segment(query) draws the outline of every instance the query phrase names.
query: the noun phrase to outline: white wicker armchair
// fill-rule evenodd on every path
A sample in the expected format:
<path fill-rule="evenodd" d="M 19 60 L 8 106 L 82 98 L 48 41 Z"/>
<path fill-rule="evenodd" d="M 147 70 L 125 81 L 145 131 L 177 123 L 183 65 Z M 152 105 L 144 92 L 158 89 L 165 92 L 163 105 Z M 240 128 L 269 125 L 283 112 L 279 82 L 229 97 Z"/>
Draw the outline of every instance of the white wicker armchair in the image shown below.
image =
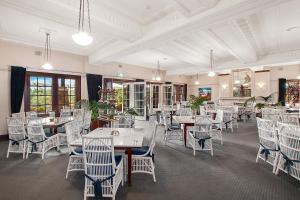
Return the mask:
<path fill-rule="evenodd" d="M 285 113 L 281 115 L 281 122 L 284 123 L 292 125 L 299 126 L 299 113 Z"/>
<path fill-rule="evenodd" d="M 22 119 L 24 124 L 26 123 L 26 119 L 25 112 L 20 112 L 18 113 L 12 113 L 12 118 L 21 118 Z"/>
<path fill-rule="evenodd" d="M 177 124 L 175 120 L 172 121 L 175 123 L 171 124 L 170 124 L 167 116 L 163 114 L 163 124 L 165 129 L 164 132 L 164 141 L 165 143 L 173 140 L 182 141 L 183 141 L 183 131 L 178 123 Z"/>
<path fill-rule="evenodd" d="M 153 153 L 155 145 L 155 139 L 157 132 L 158 127 L 158 123 L 156 121 L 155 124 L 152 136 L 151 141 L 149 146 L 144 146 L 140 148 L 133 148 L 132 151 L 132 170 L 131 168 L 132 173 L 142 173 L 151 174 L 153 177 L 153 181 L 156 182 L 155 172 L 154 157 L 154 153 Z"/>
<path fill-rule="evenodd" d="M 212 143 L 213 143 L 211 134 L 212 124 L 210 120 L 206 117 L 199 116 L 200 118 L 202 117 L 202 119 L 200 119 L 196 122 L 191 131 L 189 131 L 188 136 L 188 141 L 191 146 L 193 150 L 193 154 L 195 157 L 196 153 L 196 150 L 205 151 L 210 151 L 212 157 L 213 155 L 213 147 Z"/>
<path fill-rule="evenodd" d="M 278 174 L 280 170 L 286 173 L 287 173 L 298 180 L 300 180 L 300 127 L 297 126 L 280 123 L 278 123 L 279 145 L 280 149 L 279 160 L 276 171 L 276 175 Z"/>
<path fill-rule="evenodd" d="M 83 126 L 82 130 L 82 134 L 86 134 L 90 132 L 90 128 L 91 122 L 92 111 L 88 110 L 86 112 L 85 110 L 84 117 Z"/>
<path fill-rule="evenodd" d="M 85 200 L 89 197 L 110 197 L 114 199 L 119 186 L 121 183 L 124 184 L 123 174 L 124 167 L 123 160 L 122 156 L 114 156 L 114 145 L 112 137 L 97 137 L 95 138 L 91 137 L 83 136 L 83 153 L 84 159 L 85 177 L 84 198 Z"/>
<path fill-rule="evenodd" d="M 84 171 L 83 154 L 82 147 L 74 147 L 70 145 L 73 142 L 81 138 L 81 131 L 80 127 L 76 121 L 73 121 L 66 124 L 65 125 L 67 139 L 70 156 L 69 154 L 69 160 L 67 168 L 66 177 L 67 179 L 68 177 L 69 172 L 74 171 Z"/>
<path fill-rule="evenodd" d="M 217 110 L 217 111 L 216 115 L 215 120 L 211 120 L 212 122 L 212 124 L 211 135 L 214 140 L 219 140 L 223 146 L 223 135 L 222 131 L 223 127 L 223 117 L 224 111 L 222 110 Z"/>
<path fill-rule="evenodd" d="M 28 158 L 29 153 L 40 154 L 42 155 L 42 159 L 44 159 L 45 153 L 51 149 L 55 147 L 59 148 L 59 143 L 57 135 L 55 135 L 48 137 L 46 136 L 43 128 L 41 119 L 40 118 L 36 118 L 29 121 L 27 127 L 28 136 L 27 145 L 27 153 L 26 158 Z"/>
<path fill-rule="evenodd" d="M 8 158 L 10 153 L 22 153 L 23 155 L 23 159 L 25 158 L 27 141 L 26 131 L 24 125 L 23 119 L 21 118 L 17 118 L 11 117 L 13 118 L 7 118 L 7 122 L 9 138 L 9 141 L 7 153 L 7 158 Z"/>
<path fill-rule="evenodd" d="M 273 173 L 275 173 L 277 163 L 279 154 L 278 142 L 275 127 L 276 123 L 272 120 L 268 120 L 259 118 L 257 118 L 257 125 L 259 137 L 259 149 L 257 155 L 256 162 L 260 161 L 258 160 L 260 159 L 265 161 L 273 166 Z"/>

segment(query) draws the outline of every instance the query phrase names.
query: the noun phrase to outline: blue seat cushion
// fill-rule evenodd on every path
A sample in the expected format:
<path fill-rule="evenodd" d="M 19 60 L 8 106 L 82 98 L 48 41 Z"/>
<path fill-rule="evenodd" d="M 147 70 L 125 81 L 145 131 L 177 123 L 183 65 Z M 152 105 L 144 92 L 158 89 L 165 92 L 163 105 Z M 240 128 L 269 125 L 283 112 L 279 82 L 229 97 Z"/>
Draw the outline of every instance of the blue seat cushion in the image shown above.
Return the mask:
<path fill-rule="evenodd" d="M 171 130 L 177 130 L 181 129 L 181 126 L 178 124 L 170 124 L 172 125 L 168 125 L 168 129 Z"/>
<path fill-rule="evenodd" d="M 73 151 L 77 153 L 78 154 L 83 154 L 83 152 L 82 147 L 76 147 Z M 74 154 L 72 151 L 70 155 L 75 155 L 77 154 Z"/>

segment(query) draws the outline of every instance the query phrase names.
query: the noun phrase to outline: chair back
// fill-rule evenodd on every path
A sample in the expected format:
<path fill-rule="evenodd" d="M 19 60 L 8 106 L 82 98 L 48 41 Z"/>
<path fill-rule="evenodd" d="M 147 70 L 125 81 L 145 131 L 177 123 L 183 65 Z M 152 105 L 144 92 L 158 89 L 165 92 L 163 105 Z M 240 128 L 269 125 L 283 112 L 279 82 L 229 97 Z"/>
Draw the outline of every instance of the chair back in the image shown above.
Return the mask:
<path fill-rule="evenodd" d="M 45 133 L 42 125 L 42 121 L 41 118 L 33 118 L 29 120 L 27 125 L 28 139 L 33 142 L 38 142 L 46 139 Z"/>
<path fill-rule="evenodd" d="M 205 109 L 206 110 L 215 110 L 215 104 L 206 104 L 204 105 Z"/>
<path fill-rule="evenodd" d="M 180 109 L 176 111 L 176 115 L 181 116 L 191 116 L 192 115 L 192 111 L 190 107 L 182 108 L 184 107 L 180 108 Z"/>
<path fill-rule="evenodd" d="M 150 143 L 149 150 L 147 151 L 151 151 L 146 153 L 148 154 L 149 152 L 151 156 L 153 153 L 154 148 L 156 143 L 155 140 L 157 133 L 158 127 L 158 123 L 156 120 L 155 123 L 154 129 L 152 135 L 151 141 Z"/>
<path fill-rule="evenodd" d="M 50 111 L 48 112 L 49 116 L 49 117 L 54 118 L 55 118 L 55 111 Z"/>
<path fill-rule="evenodd" d="M 212 127 L 212 124 L 210 119 L 209 116 L 197 116 L 195 120 L 195 123 L 193 127 L 193 134 L 195 138 L 202 138 L 210 136 Z"/>
<path fill-rule="evenodd" d="M 71 148 L 70 144 L 76 140 L 80 139 L 81 137 L 81 133 L 80 135 L 81 131 L 80 126 L 76 121 L 73 121 L 66 123 L 65 126 L 66 133 L 68 146 L 70 151 L 72 151 L 73 148 Z"/>
<path fill-rule="evenodd" d="M 299 180 L 300 180 L 300 127 L 292 125 L 282 123 L 278 123 L 278 127 L 279 143 L 280 150 L 283 157 L 283 159 L 285 155 L 289 160 L 295 160 L 291 166 L 290 164 L 290 169 L 288 172 L 290 175 Z M 284 166 L 285 162 L 279 162 L 279 168 L 283 169 L 286 171 L 288 170 L 283 168 L 285 167 Z M 297 161 L 299 162 L 294 162 Z"/>
<path fill-rule="evenodd" d="M 17 113 L 12 113 L 12 117 L 15 118 L 21 118 L 23 121 L 23 123 L 26 123 L 26 119 L 25 112 L 21 112 Z"/>
<path fill-rule="evenodd" d="M 219 109 L 218 108 L 216 115 L 215 120 L 219 122 L 222 122 L 223 120 L 224 111 Z"/>
<path fill-rule="evenodd" d="M 116 128 L 132 128 L 132 127 L 134 123 L 132 118 L 131 115 L 122 114 L 122 115 L 117 116 L 117 118 L 115 122 L 114 120 L 113 127 Z"/>
<path fill-rule="evenodd" d="M 85 110 L 84 117 L 83 128 L 85 129 L 89 129 L 91 124 L 91 120 L 92 112 L 91 110 L 87 110 L 86 112 Z"/>
<path fill-rule="evenodd" d="M 83 136 L 83 150 L 84 164 L 85 174 L 92 178 L 92 179 L 97 180 L 97 179 L 102 180 L 114 174 L 115 174 L 116 165 L 115 161 L 113 137 L 93 137 Z M 102 183 L 102 194 L 109 194 L 113 193 L 112 188 L 113 190 L 113 181 L 109 180 Z M 86 177 L 85 179 L 86 185 L 89 189 L 93 189 L 93 182 Z"/>
<path fill-rule="evenodd" d="M 296 114 L 292 113 L 284 113 L 286 114 L 282 114 L 281 117 L 281 122 L 284 123 L 292 125 L 299 126 L 299 115 L 297 112 Z"/>
<path fill-rule="evenodd" d="M 8 132 L 10 140 L 11 139 L 17 140 L 24 139 L 26 136 L 26 131 L 24 125 L 23 120 L 22 118 L 8 117 L 7 120 Z"/>
<path fill-rule="evenodd" d="M 26 117 L 38 117 L 37 112 L 33 111 L 28 111 L 30 112 L 26 112 Z"/>
<path fill-rule="evenodd" d="M 205 108 L 204 106 L 199 106 L 200 114 L 201 115 L 206 115 Z"/>
<path fill-rule="evenodd" d="M 257 119 L 257 127 L 258 131 L 259 139 L 260 144 L 264 146 L 265 148 L 272 149 L 276 150 L 278 145 L 275 128 L 277 123 L 272 120 L 263 119 L 259 118 L 255 118 Z"/>
<path fill-rule="evenodd" d="M 74 109 L 73 112 L 74 121 L 76 121 L 80 123 L 83 123 L 84 115 L 84 109 Z"/>
<path fill-rule="evenodd" d="M 64 118 L 72 116 L 71 115 L 71 110 L 69 109 L 61 109 L 60 114 L 60 118 Z"/>

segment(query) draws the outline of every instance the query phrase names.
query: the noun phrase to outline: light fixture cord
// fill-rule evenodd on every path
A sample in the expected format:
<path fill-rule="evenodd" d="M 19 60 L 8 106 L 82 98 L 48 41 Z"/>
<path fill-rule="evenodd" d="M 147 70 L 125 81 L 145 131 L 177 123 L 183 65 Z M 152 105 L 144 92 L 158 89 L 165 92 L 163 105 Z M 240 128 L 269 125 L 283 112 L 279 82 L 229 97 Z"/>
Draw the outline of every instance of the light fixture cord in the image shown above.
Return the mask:
<path fill-rule="evenodd" d="M 82 28 L 81 30 L 83 31 L 84 29 L 84 25 L 85 11 L 85 0 L 82 0 L 83 4 L 82 9 L 82 22 L 81 27 L 82 25 L 81 29 Z"/>
<path fill-rule="evenodd" d="M 210 50 L 210 71 L 212 71 L 213 65 L 213 50 Z"/>
<path fill-rule="evenodd" d="M 79 15 L 78 27 L 78 31 L 82 30 L 81 29 L 81 19 L 82 5 L 82 0 L 80 0 L 80 4 Z"/>
<path fill-rule="evenodd" d="M 91 34 L 91 23 L 90 20 L 91 22 L 90 17 L 90 11 L 89 0 L 87 0 L 88 12 L 88 18 L 89 30 Z"/>
<path fill-rule="evenodd" d="M 51 58 L 51 53 L 50 38 L 50 34 L 48 33 L 46 33 L 45 47 L 43 48 L 45 48 L 44 53 L 44 61 L 49 62 L 49 61 Z"/>

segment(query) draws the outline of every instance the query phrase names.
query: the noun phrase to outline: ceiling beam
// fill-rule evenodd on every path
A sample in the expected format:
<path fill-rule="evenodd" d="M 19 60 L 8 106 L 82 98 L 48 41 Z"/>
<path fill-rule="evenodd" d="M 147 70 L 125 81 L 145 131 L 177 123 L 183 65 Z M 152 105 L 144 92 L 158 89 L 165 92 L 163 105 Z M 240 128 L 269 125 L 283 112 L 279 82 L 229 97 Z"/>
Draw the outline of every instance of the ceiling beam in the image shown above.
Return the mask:
<path fill-rule="evenodd" d="M 225 22 L 229 20 L 236 19 L 243 16 L 247 16 L 254 13 L 279 4 L 290 0 L 250 0 L 244 1 L 240 0 L 221 5 L 214 8 L 210 9 L 210 11 L 202 14 L 196 15 L 190 18 L 186 22 L 178 24 L 172 28 L 162 29 L 163 25 L 160 26 L 161 30 L 151 34 L 146 34 L 140 39 L 134 42 L 121 46 L 114 51 L 110 51 L 105 53 L 95 53 L 89 56 L 89 62 L 92 64 L 98 64 L 112 61 L 124 56 L 140 51 L 146 48 L 154 48 L 163 42 L 168 41 L 183 35 L 189 32 L 197 30 L 205 30 L 218 23 Z"/>
<path fill-rule="evenodd" d="M 300 63 L 300 50 L 296 50 L 294 51 L 290 51 L 281 53 L 277 53 L 271 54 L 264 56 L 259 60 L 255 62 L 251 63 L 241 63 L 240 61 L 234 60 L 226 62 L 220 63 L 216 63 L 214 68 L 216 72 L 221 72 L 224 70 L 228 70 L 246 68 L 261 67 L 270 66 L 287 65 L 291 64 Z M 185 68 L 170 70 L 168 70 L 166 74 L 169 75 L 189 75 L 199 73 L 199 74 L 203 73 L 207 73 L 207 70 L 197 67 L 188 67 L 190 68 Z"/>

